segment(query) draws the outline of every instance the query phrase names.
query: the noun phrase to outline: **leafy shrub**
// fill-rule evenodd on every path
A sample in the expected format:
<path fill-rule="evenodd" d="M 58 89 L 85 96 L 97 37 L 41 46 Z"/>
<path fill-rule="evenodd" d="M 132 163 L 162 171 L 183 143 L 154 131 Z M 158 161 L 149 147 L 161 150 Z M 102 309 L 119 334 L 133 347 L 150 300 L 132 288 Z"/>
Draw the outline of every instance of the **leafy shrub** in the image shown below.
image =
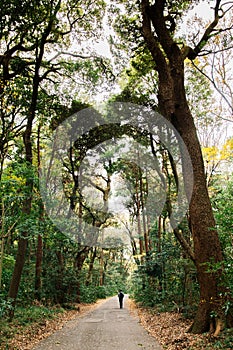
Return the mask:
<path fill-rule="evenodd" d="M 0 317 L 2 318 L 8 314 L 11 309 L 12 311 L 13 306 L 12 305 L 12 300 L 10 299 L 4 299 L 2 294 L 1 296 L 0 294 Z"/>

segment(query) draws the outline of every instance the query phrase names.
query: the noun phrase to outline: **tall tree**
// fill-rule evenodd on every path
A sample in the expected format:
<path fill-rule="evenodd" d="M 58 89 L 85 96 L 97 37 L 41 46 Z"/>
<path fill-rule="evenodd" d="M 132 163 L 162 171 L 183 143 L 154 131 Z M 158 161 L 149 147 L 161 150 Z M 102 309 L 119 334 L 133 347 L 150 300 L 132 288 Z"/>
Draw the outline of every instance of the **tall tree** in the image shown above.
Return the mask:
<path fill-rule="evenodd" d="M 26 126 L 23 137 L 25 152 L 25 159 L 30 169 L 33 164 L 33 151 L 32 138 L 33 122 L 36 116 L 37 104 L 40 83 L 42 79 L 41 72 L 41 68 L 45 51 L 45 47 L 51 34 L 53 35 L 53 27 L 56 21 L 56 16 L 60 7 L 59 1 L 57 4 L 50 3 L 48 7 L 43 9 L 46 12 L 47 18 L 45 22 L 43 16 L 38 16 L 42 30 L 36 35 L 35 42 L 32 43 L 32 47 L 28 48 L 28 51 L 35 50 L 35 62 L 33 66 L 32 87 L 31 95 L 27 117 Z M 16 300 L 25 259 L 27 246 L 28 231 L 25 229 L 21 234 L 18 243 L 18 248 L 15 265 L 8 295 L 14 300 Z M 25 199 L 22 208 L 26 221 L 31 212 L 33 184 L 33 179 L 31 176 L 26 178 L 26 182 L 28 189 L 28 195 Z M 39 24 L 32 21 L 30 10 L 27 14 L 28 9 L 25 7 L 24 9 L 28 18 L 28 28 L 35 36 L 36 26 Z M 24 36 L 17 33 L 20 37 L 20 47 L 18 48 L 16 42 L 11 51 L 16 52 L 19 50 L 24 50 L 23 44 L 25 40 Z M 9 63 L 12 58 L 10 53 L 9 58 Z M 11 313 L 11 317 L 13 317 L 13 310 Z M 41 8 L 37 8 L 37 10 L 43 10 Z M 4 68 L 9 69 L 9 65 Z M 55 4 L 54 8 L 51 7 Z M 7 74 L 10 74 L 8 70 Z"/>
<path fill-rule="evenodd" d="M 204 33 L 199 42 L 192 48 L 184 43 L 182 47 L 179 41 L 175 38 L 174 34 L 179 16 L 188 4 L 184 1 L 178 3 L 169 1 L 159 0 L 151 2 L 147 0 L 141 0 L 142 28 L 144 39 L 150 51 L 155 63 L 155 68 L 158 74 L 158 106 L 160 113 L 172 123 L 183 139 L 187 147 L 192 163 L 194 178 L 194 183 L 192 195 L 187 191 L 187 196 L 191 196 L 189 211 L 194 246 L 195 260 L 200 288 L 200 301 L 194 322 L 191 328 L 191 332 L 198 333 L 204 332 L 210 329 L 211 313 L 215 312 L 221 319 L 222 315 L 219 294 L 219 280 L 221 276 L 221 269 L 214 269 L 211 273 L 208 268 L 212 264 L 219 264 L 222 260 L 222 252 L 217 232 L 215 226 L 215 222 L 209 197 L 206 183 L 203 159 L 194 121 L 186 98 L 186 93 L 184 85 L 184 59 L 194 60 L 201 52 L 203 48 L 215 33 L 224 30 L 217 27 L 224 11 L 221 5 L 221 1 L 217 0 L 214 9 L 214 19 L 204 31 Z M 185 159 L 183 159 L 184 178 L 187 190 L 189 183 L 190 169 L 185 168 Z"/>
<path fill-rule="evenodd" d="M 219 318 L 223 317 L 219 295 L 221 291 L 219 282 L 221 277 L 222 255 L 220 244 L 206 184 L 205 172 L 201 149 L 194 121 L 187 98 L 187 90 L 185 84 L 186 72 L 184 64 L 188 61 L 194 62 L 198 57 L 211 53 L 207 45 L 212 43 L 213 38 L 217 35 L 226 43 L 225 49 L 229 49 L 231 45 L 226 38 L 231 37 L 232 23 L 226 26 L 222 19 L 232 8 L 232 3 L 216 1 L 213 10 L 213 21 L 203 28 L 203 34 L 198 27 L 198 34 L 189 35 L 185 41 L 185 35 L 181 35 L 179 31 L 188 9 L 193 7 L 200 2 L 153 0 L 155 1 L 143 0 L 128 3 L 125 12 L 118 21 L 117 30 L 121 36 L 121 40 L 127 40 L 127 52 L 133 56 L 135 68 L 135 56 L 144 55 L 149 50 L 151 59 L 147 66 L 152 66 L 158 77 L 158 82 L 154 88 L 154 94 L 157 94 L 157 109 L 166 119 L 170 121 L 183 138 L 191 158 L 194 178 L 194 184 L 192 193 L 190 192 L 189 183 L 191 172 L 190 167 L 185 166 L 185 159 L 183 159 L 183 166 L 187 197 L 190 198 L 189 216 L 194 246 L 194 253 L 189 249 L 190 245 L 179 234 L 179 230 L 174 230 L 183 246 L 188 248 L 187 254 L 195 261 L 200 287 L 200 301 L 196 317 L 191 328 L 192 332 L 198 333 L 209 330 L 213 319 L 210 315 L 218 315 Z M 143 71 L 148 72 L 138 59 L 137 66 Z M 208 269 L 211 263 L 215 268 L 214 273 Z M 133 97 L 139 103 L 138 94 L 133 93 Z M 128 98 L 128 91 L 124 91 L 123 98 Z M 145 62 L 149 60 L 145 57 Z"/>
<path fill-rule="evenodd" d="M 0 137 L 1 149 L 6 153 L 8 144 L 11 139 L 15 121 L 25 121 L 18 130 L 23 131 L 23 140 L 25 160 L 28 168 L 28 174 L 26 178 L 27 188 L 27 195 L 22 206 L 23 218 L 25 222 L 25 227 L 20 234 L 15 266 L 9 291 L 9 297 L 16 300 L 25 259 L 28 237 L 28 228 L 27 221 L 31 213 L 33 191 L 34 187 L 33 170 L 33 129 L 41 108 L 39 104 L 40 94 L 48 96 L 52 86 L 56 85 L 54 78 L 75 64 L 64 61 L 64 55 L 70 54 L 65 51 L 74 33 L 82 39 L 84 33 L 89 36 L 93 26 L 100 28 L 101 21 L 92 23 L 93 17 L 98 17 L 104 8 L 104 1 L 96 2 L 94 8 L 88 0 L 81 3 L 75 1 L 47 0 L 42 2 L 25 0 L 21 2 L 15 0 L 10 3 L 4 0 L 1 7 L 1 31 L 0 35 L 1 43 L 0 68 L 1 88 L 1 109 L 5 114 L 1 113 L 1 118 L 3 125 L 0 130 L 3 136 Z M 26 104 L 25 109 L 18 111 L 13 101 L 8 108 L 2 105 L 6 102 L 7 87 L 21 84 L 21 90 L 24 90 L 23 81 L 25 85 L 26 95 L 20 94 L 21 104 Z M 71 55 L 77 59 L 87 57 L 76 54 L 79 48 L 76 48 L 76 52 Z M 12 115 L 10 122 L 6 111 L 9 115 L 9 107 Z M 51 58 L 51 51 L 55 56 Z M 3 161 L 1 156 L 1 167 Z"/>

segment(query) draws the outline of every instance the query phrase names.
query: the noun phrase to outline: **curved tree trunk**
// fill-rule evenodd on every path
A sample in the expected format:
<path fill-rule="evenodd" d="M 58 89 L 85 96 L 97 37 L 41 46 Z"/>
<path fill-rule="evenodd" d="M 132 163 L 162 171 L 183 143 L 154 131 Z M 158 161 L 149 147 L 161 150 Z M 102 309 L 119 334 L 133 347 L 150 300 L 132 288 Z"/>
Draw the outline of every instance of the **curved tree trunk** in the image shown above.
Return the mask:
<path fill-rule="evenodd" d="M 209 197 L 206 182 L 204 166 L 201 149 L 192 115 L 187 102 L 184 84 L 184 61 L 185 57 L 182 51 L 173 39 L 173 38 L 167 27 L 164 12 L 165 1 L 161 0 L 156 0 L 152 6 L 148 0 L 141 0 L 141 7 L 143 18 L 143 32 L 145 41 L 150 51 L 155 62 L 158 73 L 159 81 L 159 90 L 158 94 L 159 110 L 162 115 L 171 122 L 181 136 L 187 148 L 192 164 L 192 169 L 185 164 L 185 157 L 183 160 L 184 180 L 187 196 L 191 198 L 189 210 L 194 247 L 194 260 L 197 270 L 198 279 L 200 288 L 200 300 L 195 319 L 191 328 L 192 333 L 201 333 L 209 330 L 211 322 L 211 312 L 215 312 L 220 316 L 221 312 L 218 301 L 218 284 L 221 273 L 220 269 L 212 273 L 208 272 L 209 266 L 222 261 L 222 252 L 217 232 L 215 226 L 215 222 Z M 189 186 L 191 171 L 193 171 L 194 183 L 192 194 L 190 191 Z M 152 25 L 154 30 L 156 34 L 152 31 Z"/>
<path fill-rule="evenodd" d="M 189 210 L 194 247 L 195 264 L 196 264 L 198 280 L 200 288 L 200 301 L 195 320 L 191 329 L 195 333 L 201 333 L 209 330 L 210 326 L 210 314 L 212 310 L 219 315 L 218 304 L 218 284 L 221 271 L 213 273 L 208 273 L 209 266 L 222 261 L 222 252 L 217 232 L 215 226 L 215 222 L 208 193 L 202 156 L 201 150 L 192 116 L 188 108 L 187 103 L 184 99 L 180 106 L 176 106 L 172 122 L 182 137 L 187 147 L 191 159 L 194 179 L 194 185 Z M 188 174 L 184 177 L 185 183 L 189 183 Z M 174 90 L 176 90 L 176 83 L 174 80 Z"/>

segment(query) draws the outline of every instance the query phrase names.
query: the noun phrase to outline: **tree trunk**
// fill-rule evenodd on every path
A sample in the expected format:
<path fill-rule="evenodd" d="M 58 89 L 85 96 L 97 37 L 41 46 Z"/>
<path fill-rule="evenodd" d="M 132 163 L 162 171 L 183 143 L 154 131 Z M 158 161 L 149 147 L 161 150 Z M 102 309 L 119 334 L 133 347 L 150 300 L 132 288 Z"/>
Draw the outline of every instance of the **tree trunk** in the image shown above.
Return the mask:
<path fill-rule="evenodd" d="M 36 258 L 36 262 L 35 281 L 35 296 L 37 300 L 40 300 L 41 298 L 41 291 L 42 283 L 41 279 L 42 269 L 43 249 L 43 240 L 41 235 L 39 233 L 37 240 L 37 245 Z"/>
<path fill-rule="evenodd" d="M 13 274 L 12 276 L 9 290 L 8 295 L 9 298 L 12 299 L 12 304 L 13 308 L 10 310 L 9 315 L 9 319 L 12 320 L 14 316 L 14 309 L 16 301 L 16 296 L 17 298 L 21 278 L 24 265 L 25 261 L 27 246 L 28 241 L 27 236 L 27 232 L 24 231 L 19 239 L 18 243 L 18 247 L 15 264 Z M 25 206 L 24 209 L 24 214 L 27 208 Z"/>
<path fill-rule="evenodd" d="M 148 231 L 146 221 L 146 216 L 144 204 L 144 195 L 143 183 L 142 174 L 140 174 L 139 185 L 140 183 L 140 199 L 141 203 L 142 217 L 143 229 L 144 233 L 144 237 L 145 253 L 148 254 L 149 252 L 149 244 Z"/>
<path fill-rule="evenodd" d="M 100 256 L 99 265 L 100 263 L 99 272 L 99 286 L 103 286 L 104 274 L 104 259 L 103 248 L 101 248 L 100 252 Z"/>
<path fill-rule="evenodd" d="M 181 135 L 189 152 L 192 163 L 194 179 L 194 184 L 192 196 L 189 208 L 194 247 L 195 263 L 196 264 L 198 280 L 200 288 L 200 301 L 197 313 L 191 330 L 195 333 L 207 332 L 210 328 L 210 315 L 211 311 L 215 311 L 219 316 L 218 303 L 218 283 L 221 272 L 220 270 L 214 273 L 207 272 L 208 268 L 214 264 L 222 261 L 222 252 L 217 232 L 215 228 L 215 222 L 209 197 L 206 183 L 204 167 L 200 145 L 197 136 L 194 123 L 186 102 L 184 100 L 180 107 L 176 106 L 173 120 L 173 124 Z M 184 179 L 187 186 L 189 181 L 188 174 L 184 173 L 185 177 Z M 174 80 L 174 90 L 176 90 L 176 85 Z"/>
<path fill-rule="evenodd" d="M 92 248 L 90 259 L 88 273 L 86 280 L 86 284 L 87 286 L 90 285 L 92 278 L 92 274 L 94 266 L 94 263 L 97 256 L 97 247 L 93 247 L 95 248 Z"/>
<path fill-rule="evenodd" d="M 143 261 L 143 251 L 144 253 L 143 241 L 142 231 L 141 224 L 141 219 L 140 215 L 141 207 L 139 195 L 139 181 L 137 176 L 135 186 L 136 207 L 137 209 L 136 216 L 137 214 L 137 227 L 139 239 L 139 249 L 141 257 L 140 259 L 142 264 Z"/>
<path fill-rule="evenodd" d="M 16 301 L 20 284 L 23 269 L 25 261 L 28 242 L 28 234 L 25 229 L 21 234 L 18 243 L 18 247 L 15 264 L 13 273 L 9 290 L 8 297 L 13 300 L 13 308 L 11 309 L 9 315 L 11 321 L 14 316 L 14 308 Z M 32 179 L 27 179 L 26 182 L 28 189 L 29 195 L 25 200 L 23 206 L 22 211 L 25 217 L 29 217 L 31 212 L 32 196 L 31 198 L 33 184 Z M 30 129 L 29 138 L 26 142 L 25 140 L 26 158 L 28 161 L 32 162 L 32 156 L 31 139 L 30 141 L 31 133 Z"/>
<path fill-rule="evenodd" d="M 28 117 L 27 124 L 23 139 L 24 143 L 25 151 L 25 159 L 27 163 L 30 174 L 32 171 L 32 162 L 33 158 L 32 141 L 31 137 L 32 135 L 32 126 L 36 111 L 38 93 L 39 83 L 39 65 L 37 70 L 36 70 L 33 82 L 33 87 L 31 103 Z M 28 232 L 25 230 L 23 231 L 19 239 L 15 265 L 10 286 L 9 292 L 8 294 L 9 298 L 13 299 L 13 304 L 15 304 L 17 296 L 21 278 L 24 265 L 27 247 L 28 237 Z M 24 201 L 22 209 L 25 218 L 29 218 L 31 212 L 32 200 L 33 184 L 33 180 L 31 176 L 26 179 L 26 185 L 28 189 L 28 194 Z M 10 313 L 10 319 L 12 319 L 14 315 L 14 307 Z"/>
<path fill-rule="evenodd" d="M 200 289 L 200 300 L 196 316 L 191 329 L 192 333 L 201 333 L 210 330 L 211 312 L 215 312 L 219 315 L 218 293 L 219 291 L 218 284 L 221 273 L 220 269 L 216 272 L 208 272 L 208 264 L 212 266 L 222 261 L 222 255 L 221 248 L 217 232 L 215 228 L 215 222 L 209 197 L 206 182 L 203 159 L 200 144 L 198 139 L 194 122 L 186 98 L 184 83 L 184 57 L 179 47 L 174 40 L 167 26 L 164 11 L 165 1 L 161 0 L 156 0 L 152 6 L 148 0 L 142 0 L 143 30 L 144 38 L 155 62 L 158 73 L 159 81 L 158 102 L 159 100 L 159 110 L 162 115 L 171 122 L 181 136 L 187 148 L 192 164 L 192 170 L 187 164 L 183 154 L 183 173 L 187 197 L 191 198 L 189 212 L 191 223 L 194 247 L 195 261 Z M 189 184 L 191 172 L 193 170 L 194 183 L 193 188 L 191 193 Z M 153 25 L 156 35 L 151 30 Z"/>
<path fill-rule="evenodd" d="M 42 271 L 43 251 L 43 239 L 41 234 L 39 232 L 37 239 L 36 259 L 35 280 L 35 298 L 38 300 L 42 299 L 41 298 L 41 292 L 42 282 L 41 277 Z M 37 155 L 38 177 L 40 174 L 41 167 L 40 146 L 40 135 L 41 127 L 40 123 L 38 127 L 37 140 Z M 42 228 L 44 217 L 44 207 L 42 203 L 41 204 L 41 211 L 39 221 L 39 225 L 42 230 Z"/>
<path fill-rule="evenodd" d="M 79 303 L 80 303 L 81 298 L 81 294 L 80 287 L 81 287 L 80 282 L 80 273 L 81 271 L 86 258 L 87 258 L 88 254 L 90 250 L 90 247 L 86 247 L 88 246 L 84 247 L 76 254 L 74 263 L 74 267 L 76 270 L 77 279 L 76 288 L 77 289 L 76 296 L 76 302 Z"/>

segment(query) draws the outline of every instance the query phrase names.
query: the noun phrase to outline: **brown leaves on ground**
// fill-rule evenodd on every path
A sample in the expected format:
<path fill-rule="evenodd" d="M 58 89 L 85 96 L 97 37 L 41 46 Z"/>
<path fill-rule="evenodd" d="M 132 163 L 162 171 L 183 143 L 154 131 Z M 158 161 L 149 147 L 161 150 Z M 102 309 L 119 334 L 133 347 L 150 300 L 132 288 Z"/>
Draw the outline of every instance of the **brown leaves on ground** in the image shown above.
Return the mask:
<path fill-rule="evenodd" d="M 169 350 L 174 350 L 193 349 L 197 350 L 206 349 L 202 347 L 206 340 L 206 336 L 202 335 L 195 335 L 187 332 L 192 322 L 184 318 L 180 313 L 172 312 L 167 312 L 159 313 L 152 309 L 148 308 L 137 307 L 131 299 L 129 302 L 131 310 L 136 309 L 141 323 L 144 328 L 159 342 L 164 349 Z"/>

